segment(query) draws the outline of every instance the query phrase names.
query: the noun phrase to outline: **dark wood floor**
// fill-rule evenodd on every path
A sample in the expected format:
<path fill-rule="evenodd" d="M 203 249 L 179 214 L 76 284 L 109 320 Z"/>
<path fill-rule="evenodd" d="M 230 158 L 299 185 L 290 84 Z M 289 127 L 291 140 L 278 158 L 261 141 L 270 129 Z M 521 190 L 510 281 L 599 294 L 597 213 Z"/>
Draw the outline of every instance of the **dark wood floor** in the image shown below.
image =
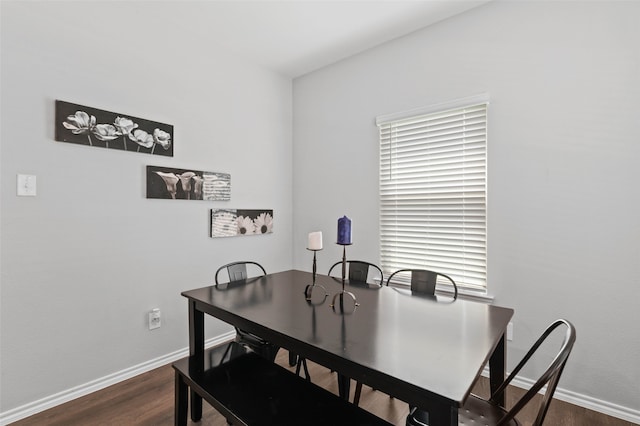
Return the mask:
<path fill-rule="evenodd" d="M 14 423 L 13 426 L 44 425 L 68 426 L 79 425 L 146 425 L 153 426 L 173 424 L 174 395 L 174 382 L 173 369 L 168 365 L 104 389 Z M 544 425 L 581 426 L 632 426 L 632 423 L 611 417 L 554 399 L 551 405 Z M 408 409 L 407 404 L 364 386 L 360 406 L 397 425 L 404 425 Z M 309 367 L 313 382 L 337 394 L 337 386 L 336 375 L 325 368 L 309 362 Z M 227 426 L 225 419 L 204 402 L 203 419 L 198 424 L 189 421 L 189 425 Z M 534 415 L 535 406 L 518 416 L 523 425 L 531 425 Z M 482 377 L 473 392 L 485 397 L 488 390 L 488 381 Z M 287 351 L 280 351 L 277 360 L 279 364 L 288 367 Z M 513 387 L 508 394 L 508 404 L 520 395 L 521 390 Z"/>

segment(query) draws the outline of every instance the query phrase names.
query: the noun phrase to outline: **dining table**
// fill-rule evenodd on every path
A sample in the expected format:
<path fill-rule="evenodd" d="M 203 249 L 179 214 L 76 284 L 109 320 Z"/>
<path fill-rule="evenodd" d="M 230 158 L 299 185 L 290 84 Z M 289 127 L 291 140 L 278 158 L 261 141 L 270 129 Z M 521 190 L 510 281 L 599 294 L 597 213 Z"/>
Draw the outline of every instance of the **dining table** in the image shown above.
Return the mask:
<path fill-rule="evenodd" d="M 340 396 L 348 400 L 351 380 L 355 380 L 429 412 L 431 426 L 458 425 L 458 410 L 464 403 L 488 363 L 491 390 L 495 390 L 505 379 L 506 357 L 505 333 L 513 314 L 513 309 L 482 302 L 442 296 L 427 297 L 414 294 L 407 288 L 358 282 L 297 270 L 288 270 L 223 285 L 211 285 L 182 292 L 188 301 L 189 331 L 189 351 L 193 369 L 204 368 L 205 332 L 205 314 L 211 316 L 300 356 L 337 372 Z M 202 398 L 192 393 L 191 408 L 192 419 L 201 415 Z"/>

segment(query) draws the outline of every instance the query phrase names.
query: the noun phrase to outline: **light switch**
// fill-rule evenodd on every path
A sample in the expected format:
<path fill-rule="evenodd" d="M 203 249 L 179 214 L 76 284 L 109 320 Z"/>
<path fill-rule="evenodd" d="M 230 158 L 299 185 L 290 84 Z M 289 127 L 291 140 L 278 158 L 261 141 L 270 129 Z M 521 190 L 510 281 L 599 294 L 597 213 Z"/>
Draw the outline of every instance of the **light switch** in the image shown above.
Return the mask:
<path fill-rule="evenodd" d="M 36 196 L 36 175 L 28 175 L 18 174 L 17 177 L 17 196 Z"/>

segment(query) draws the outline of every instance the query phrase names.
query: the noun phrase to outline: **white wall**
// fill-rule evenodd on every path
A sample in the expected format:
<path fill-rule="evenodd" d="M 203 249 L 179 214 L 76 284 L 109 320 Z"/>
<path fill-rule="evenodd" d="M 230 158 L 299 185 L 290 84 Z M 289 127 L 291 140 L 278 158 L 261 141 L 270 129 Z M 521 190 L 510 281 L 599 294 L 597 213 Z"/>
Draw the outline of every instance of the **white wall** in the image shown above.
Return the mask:
<path fill-rule="evenodd" d="M 509 343 L 510 366 L 552 320 L 562 316 L 575 323 L 579 337 L 560 385 L 568 395 L 640 418 L 640 350 L 639 315 L 640 209 L 640 101 L 640 2 L 506 2 L 496 1 L 303 77 L 294 80 L 294 266 L 308 270 L 311 258 L 303 249 L 308 231 L 324 230 L 327 248 L 318 254 L 320 272 L 341 256 L 334 244 L 337 217 L 345 214 L 353 219 L 353 246 L 348 248 L 349 256 L 378 262 L 378 146 L 374 117 L 483 93 L 490 93 L 489 132 L 488 287 L 497 304 L 515 308 L 515 340 Z"/>
<path fill-rule="evenodd" d="M 228 55 L 212 41 L 202 39 L 199 27 L 185 32 L 177 30 L 185 6 L 177 2 L 158 2 L 152 8 L 148 2 L 2 2 L 2 14 L 1 245 L 1 413 L 187 347 L 187 304 L 180 291 L 211 284 L 217 266 L 239 258 L 257 260 L 272 272 L 291 268 L 292 177 L 291 162 L 291 80 Z M 100 149 L 54 141 L 54 101 L 58 99 L 175 125 L 175 157 L 171 158 Z M 145 165 L 229 172 L 232 183 L 231 202 L 146 200 L 145 195 Z M 274 209 L 274 234 L 263 236 L 214 239 L 208 238 L 208 211 L 214 207 Z M 38 194 L 36 198 L 16 197 L 17 173 L 37 174 Z M 159 330 L 148 331 L 146 312 L 155 307 L 162 309 L 163 325 Z M 207 323 L 207 338 L 229 331 L 230 327 L 212 320 Z"/>

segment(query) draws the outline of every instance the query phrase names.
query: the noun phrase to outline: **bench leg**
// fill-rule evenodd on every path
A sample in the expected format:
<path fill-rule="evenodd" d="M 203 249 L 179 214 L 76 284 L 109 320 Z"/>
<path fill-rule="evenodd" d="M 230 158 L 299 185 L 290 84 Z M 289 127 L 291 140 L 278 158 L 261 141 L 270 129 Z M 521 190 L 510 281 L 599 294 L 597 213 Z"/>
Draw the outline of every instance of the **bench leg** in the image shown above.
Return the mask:
<path fill-rule="evenodd" d="M 187 426 L 188 393 L 188 387 L 181 374 L 180 375 L 176 370 L 175 375 L 175 389 L 174 424 L 177 426 Z"/>

